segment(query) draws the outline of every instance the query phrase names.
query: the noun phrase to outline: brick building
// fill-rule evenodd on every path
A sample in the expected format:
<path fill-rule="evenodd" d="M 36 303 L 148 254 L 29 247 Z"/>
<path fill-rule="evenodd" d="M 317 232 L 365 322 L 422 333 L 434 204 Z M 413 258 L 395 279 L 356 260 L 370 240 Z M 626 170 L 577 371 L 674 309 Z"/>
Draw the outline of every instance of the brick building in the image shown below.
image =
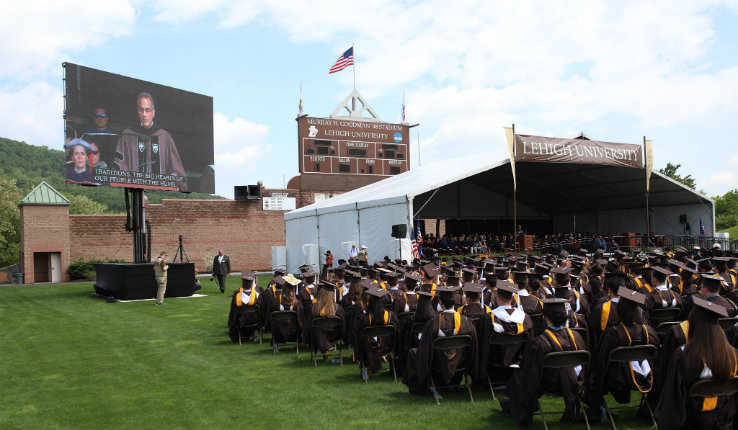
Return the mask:
<path fill-rule="evenodd" d="M 231 258 L 233 271 L 246 269 L 271 270 L 271 247 L 285 245 L 283 211 L 262 209 L 262 200 L 163 200 L 162 204 L 147 204 L 146 217 L 151 225 L 152 256 L 165 249 L 173 259 L 178 249 L 178 237 L 182 235 L 185 254 L 201 272 L 221 247 Z M 121 259 L 131 262 L 133 250 L 132 233 L 125 231 L 126 215 L 69 215 L 69 201 L 43 181 L 21 203 L 21 268 L 25 283 L 69 281 L 67 268 L 71 262 L 80 259 Z"/>

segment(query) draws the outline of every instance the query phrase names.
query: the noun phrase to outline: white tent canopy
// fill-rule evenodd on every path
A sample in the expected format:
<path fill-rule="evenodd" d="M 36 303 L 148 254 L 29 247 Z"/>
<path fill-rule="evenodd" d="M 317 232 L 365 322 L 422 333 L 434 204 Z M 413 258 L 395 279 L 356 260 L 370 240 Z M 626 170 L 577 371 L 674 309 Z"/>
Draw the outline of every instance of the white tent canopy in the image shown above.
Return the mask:
<path fill-rule="evenodd" d="M 367 246 L 370 262 L 385 257 L 411 259 L 410 239 L 397 240 L 391 237 L 391 226 L 397 224 L 406 224 L 409 233 L 416 219 L 496 219 L 513 220 L 513 185 L 509 159 L 493 162 L 491 154 L 476 154 L 471 156 L 429 164 L 285 214 L 287 258 L 287 268 L 292 272 L 305 263 L 317 265 L 319 261 L 307 261 L 307 248 L 317 247 L 321 256 L 330 249 L 336 259 L 347 258 L 350 243 Z M 576 231 L 645 232 L 645 182 L 643 169 L 611 166 L 528 162 L 516 163 L 518 220 L 547 220 L 555 231 Z M 652 173 L 650 202 L 653 233 L 660 234 L 682 234 L 684 227 L 679 220 L 679 215 L 686 215 L 688 222 L 696 228 L 701 218 L 710 235 L 714 230 L 713 201 L 657 172 Z"/>

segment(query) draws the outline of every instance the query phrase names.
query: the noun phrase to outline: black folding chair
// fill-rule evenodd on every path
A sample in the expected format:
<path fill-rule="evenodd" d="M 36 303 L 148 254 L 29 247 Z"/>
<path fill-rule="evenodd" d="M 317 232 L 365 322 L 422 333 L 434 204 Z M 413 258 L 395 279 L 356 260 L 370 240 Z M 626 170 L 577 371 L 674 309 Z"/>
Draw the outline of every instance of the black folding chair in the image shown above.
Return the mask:
<path fill-rule="evenodd" d="M 681 320 L 681 316 L 682 310 L 679 308 L 657 308 L 651 310 L 649 317 L 652 323 L 652 326 L 657 326 L 662 323 L 667 322 L 677 322 Z"/>
<path fill-rule="evenodd" d="M 280 321 L 290 321 L 296 326 L 298 325 L 297 314 L 294 310 L 290 310 L 286 311 L 272 311 L 269 317 L 271 322 L 269 327 L 272 327 L 272 340 L 273 354 L 276 354 L 274 334 L 274 327 L 279 324 Z M 294 344 L 296 351 L 296 353 L 299 357 L 300 336 L 296 333 Z"/>
<path fill-rule="evenodd" d="M 382 326 L 366 326 L 360 331 L 359 336 L 361 339 L 366 338 L 372 338 L 376 337 L 379 341 L 380 338 L 390 338 L 392 343 L 392 348 L 388 354 L 390 357 L 390 366 L 392 370 L 395 383 L 397 382 L 395 353 L 397 342 L 397 328 L 393 325 L 384 325 Z M 366 365 L 363 361 L 363 357 L 360 357 L 360 366 L 362 369 L 362 373 L 365 373 Z M 368 383 L 368 378 L 364 381 Z"/>
<path fill-rule="evenodd" d="M 323 317 L 313 318 L 312 321 L 310 331 L 311 355 L 311 359 L 314 363 L 314 365 L 317 369 L 317 346 L 315 343 L 315 338 L 313 330 L 327 328 L 337 328 L 339 332 L 338 339 L 335 343 L 336 352 L 332 354 L 327 354 L 330 356 L 338 356 L 341 367 L 343 363 L 342 358 L 342 343 L 341 338 L 343 333 L 341 333 L 340 329 L 343 323 L 342 318 L 335 316 L 333 317 Z"/>
<path fill-rule="evenodd" d="M 399 323 L 403 324 L 404 323 L 410 321 L 414 315 L 414 312 L 399 312 L 397 315 Z"/>
<path fill-rule="evenodd" d="M 606 376 L 609 372 L 609 368 L 612 363 L 627 363 L 634 361 L 652 360 L 656 358 L 658 354 L 658 346 L 650 345 L 644 345 L 626 346 L 615 348 L 610 352 L 606 366 Z M 605 401 L 605 408 L 611 423 L 613 430 L 617 430 L 617 428 L 611 411 L 617 409 L 625 409 L 634 407 L 629 405 L 616 407 L 609 407 Z M 646 400 L 647 393 L 641 393 L 641 400 L 638 406 L 635 407 L 642 408 L 645 404 L 647 408 L 654 426 L 657 426 L 650 406 Z"/>
<path fill-rule="evenodd" d="M 578 366 L 582 366 L 581 372 L 584 372 L 586 367 L 589 365 L 590 353 L 584 349 L 577 351 L 562 351 L 549 353 L 544 357 L 543 366 L 545 368 L 560 369 Z M 543 423 L 546 430 L 548 430 L 547 422 L 544 415 L 557 414 L 561 414 L 566 411 L 552 411 L 544 412 L 541 403 L 537 399 L 539 412 Z M 581 391 L 576 395 L 576 407 L 578 411 L 582 411 L 585 421 L 588 430 L 590 430 L 590 426 L 586 415 L 583 411 L 581 403 Z M 557 395 L 555 393 L 546 392 L 545 394 L 552 395 Z"/>
<path fill-rule="evenodd" d="M 455 369 L 455 374 L 463 373 L 464 385 L 468 391 L 470 397 L 470 401 L 473 402 L 473 398 L 468 379 L 469 373 L 469 364 L 472 359 L 470 355 L 471 351 L 472 337 L 469 335 L 456 335 L 452 336 L 439 336 L 434 339 L 433 346 L 434 358 L 436 351 L 444 351 L 465 349 L 466 360 Z M 433 378 L 433 362 L 431 365 L 430 380 L 432 389 L 436 392 L 441 389 L 448 388 L 455 388 L 459 385 L 437 386 Z M 439 397 L 434 395 L 437 404 L 440 404 Z"/>
<path fill-rule="evenodd" d="M 239 324 L 238 337 L 239 341 L 239 345 L 242 345 L 242 338 L 241 333 L 243 329 L 253 329 L 258 332 L 259 342 L 261 345 L 263 335 L 262 330 L 261 313 L 259 305 L 244 305 L 242 306 L 236 306 L 235 311 Z M 248 320 L 254 318 L 256 322 L 247 324 L 243 324 L 243 320 Z"/>
<path fill-rule="evenodd" d="M 719 319 L 719 323 L 722 329 L 725 331 L 729 330 L 732 326 L 738 323 L 738 317 L 734 317 L 730 318 L 721 318 Z"/>
<path fill-rule="evenodd" d="M 490 336 L 488 348 L 492 348 L 494 346 L 506 346 L 517 345 L 523 343 L 527 343 L 529 340 L 529 336 L 526 331 L 519 335 L 515 335 L 507 333 L 495 333 Z M 496 396 L 494 390 L 494 384 L 505 385 L 509 380 L 499 380 L 493 381 L 488 371 L 488 382 L 493 399 L 496 400 Z M 518 367 L 515 363 L 508 367 Z M 491 353 L 487 355 L 491 360 L 492 356 Z M 487 365 L 488 368 L 490 363 L 488 361 Z"/>
<path fill-rule="evenodd" d="M 699 380 L 690 387 L 689 393 L 690 397 L 699 397 L 704 398 L 722 396 L 729 396 L 738 393 L 738 377 L 735 376 L 727 380 L 719 381 L 712 378 Z"/>

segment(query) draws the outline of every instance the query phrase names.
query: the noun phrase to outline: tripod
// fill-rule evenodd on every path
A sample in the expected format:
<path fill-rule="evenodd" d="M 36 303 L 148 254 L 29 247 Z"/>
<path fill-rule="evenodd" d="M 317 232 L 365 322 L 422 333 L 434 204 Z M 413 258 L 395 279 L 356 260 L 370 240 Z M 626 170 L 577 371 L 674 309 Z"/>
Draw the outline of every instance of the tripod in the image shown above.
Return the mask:
<path fill-rule="evenodd" d="M 180 258 L 180 262 L 183 262 L 183 257 L 189 264 L 189 260 L 184 249 L 183 242 L 183 236 L 179 234 L 179 241 L 178 250 L 177 250 L 173 259 L 173 263 L 177 258 L 178 254 Z"/>

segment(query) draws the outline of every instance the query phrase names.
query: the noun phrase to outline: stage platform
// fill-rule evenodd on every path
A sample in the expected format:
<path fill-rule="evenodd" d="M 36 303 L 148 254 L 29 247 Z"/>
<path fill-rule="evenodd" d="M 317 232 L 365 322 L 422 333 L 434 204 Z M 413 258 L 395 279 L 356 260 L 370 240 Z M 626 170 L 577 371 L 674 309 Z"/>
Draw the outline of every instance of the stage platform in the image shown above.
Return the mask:
<path fill-rule="evenodd" d="M 96 281 L 93 288 L 97 294 L 107 297 L 111 296 L 121 300 L 131 300 L 155 298 L 157 290 L 152 263 L 100 263 L 94 265 L 96 272 Z M 194 263 L 168 263 L 169 267 L 167 279 L 167 286 L 165 297 L 183 297 L 192 295 L 194 286 Z"/>

